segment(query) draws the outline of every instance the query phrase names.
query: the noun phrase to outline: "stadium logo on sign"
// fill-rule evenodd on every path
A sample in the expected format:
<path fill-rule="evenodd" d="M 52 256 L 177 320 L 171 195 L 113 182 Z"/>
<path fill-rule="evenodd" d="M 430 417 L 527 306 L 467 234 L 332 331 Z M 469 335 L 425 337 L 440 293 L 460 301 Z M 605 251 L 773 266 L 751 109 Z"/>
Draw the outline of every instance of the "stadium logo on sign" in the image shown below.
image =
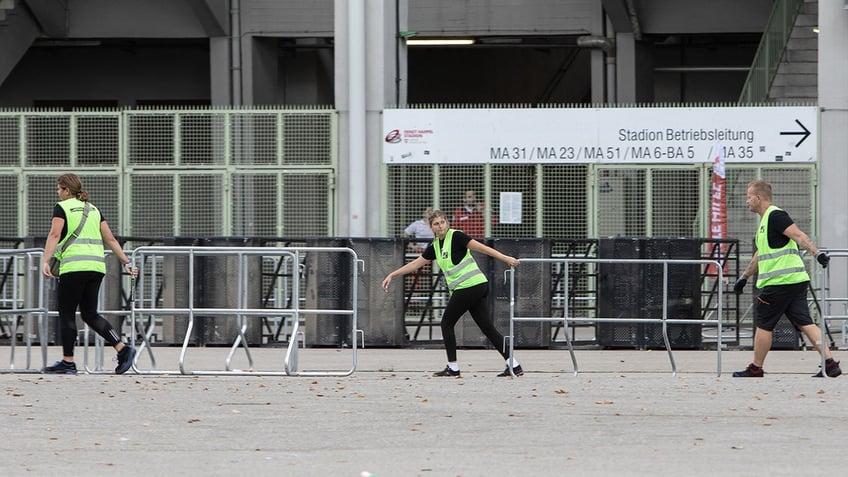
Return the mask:
<path fill-rule="evenodd" d="M 387 134 L 385 138 L 385 142 L 394 144 L 395 143 L 399 143 L 401 140 L 401 135 L 399 130 L 398 129 L 394 129 Z"/>

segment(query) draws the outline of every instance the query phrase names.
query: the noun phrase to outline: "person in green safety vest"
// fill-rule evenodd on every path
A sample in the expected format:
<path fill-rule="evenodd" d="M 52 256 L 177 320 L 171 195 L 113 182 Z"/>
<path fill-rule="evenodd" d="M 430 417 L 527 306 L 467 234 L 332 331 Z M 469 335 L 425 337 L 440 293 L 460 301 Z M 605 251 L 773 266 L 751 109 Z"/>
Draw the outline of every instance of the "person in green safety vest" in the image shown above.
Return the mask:
<path fill-rule="evenodd" d="M 105 343 L 117 351 L 117 365 L 115 371 L 119 375 L 130 369 L 136 350 L 123 342 L 112 325 L 97 312 L 99 290 L 106 271 L 104 244 L 109 247 L 128 273 L 137 275 L 137 268 L 133 266 L 98 209 L 89 202 L 89 194 L 83 188 L 80 178 L 73 173 L 65 173 L 56 180 L 56 190 L 60 200 L 54 207 L 51 228 L 46 241 L 41 267 L 43 275 L 47 278 L 53 277 L 48 260 L 55 255 L 61 260 L 58 276 L 58 304 L 60 331 L 63 350 L 63 359 L 43 369 L 44 374 L 76 374 L 77 370 L 74 360 L 74 344 L 77 338 L 76 313 L 78 307 L 83 321 L 105 339 Z M 74 240 L 62 252 L 61 247 L 78 228 L 82 221 L 82 226 Z"/>
<path fill-rule="evenodd" d="M 441 211 L 434 211 L 429 218 L 429 224 L 434 233 L 435 238 L 417 258 L 388 274 L 382 282 L 383 289 L 387 292 L 393 278 L 413 272 L 435 260 L 444 274 L 445 280 L 449 289 L 450 297 L 441 320 L 441 327 L 447 355 L 448 363 L 444 370 L 434 373 L 437 377 L 460 377 L 461 373 L 457 359 L 456 337 L 454 327 L 465 312 L 469 312 L 477 325 L 506 361 L 506 369 L 497 376 L 502 377 L 523 375 L 523 371 L 517 360 L 509 361 L 509 350 L 505 344 L 503 335 L 494 326 L 488 302 L 489 287 L 487 278 L 478 267 L 470 251 L 483 253 L 499 260 L 511 267 L 519 266 L 519 259 L 504 254 L 475 240 L 465 233 L 450 228 L 446 215 Z"/>
<path fill-rule="evenodd" d="M 810 280 L 799 250 L 799 246 L 808 251 L 822 267 L 827 267 L 830 259 L 826 253 L 819 251 L 812 241 L 792 220 L 786 212 L 772 204 L 772 186 L 764 180 L 755 180 L 748 183 L 746 203 L 750 210 L 758 214 L 761 219 L 755 238 L 756 249 L 751 261 L 733 286 L 737 295 L 742 293 L 749 278 L 757 271 L 756 287 L 762 291 L 756 298 L 756 328 L 754 336 L 754 359 L 745 370 L 734 372 L 733 377 L 762 377 L 765 358 L 772 345 L 773 330 L 784 313 L 792 324 L 808 338 L 816 350 L 825 354 L 827 376 L 836 377 L 842 373 L 838 361 L 834 360 L 820 329 L 811 318 L 807 302 L 807 290 Z M 815 377 L 823 377 L 821 370 Z"/>

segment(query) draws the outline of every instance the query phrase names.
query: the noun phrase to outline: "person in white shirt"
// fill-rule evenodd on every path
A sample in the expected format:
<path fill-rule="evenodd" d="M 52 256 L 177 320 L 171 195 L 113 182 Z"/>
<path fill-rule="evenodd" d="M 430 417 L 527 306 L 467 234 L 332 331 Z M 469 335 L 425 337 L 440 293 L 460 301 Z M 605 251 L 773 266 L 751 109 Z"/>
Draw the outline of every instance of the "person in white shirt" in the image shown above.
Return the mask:
<path fill-rule="evenodd" d="M 428 207 L 423 211 L 422 218 L 413 222 L 406 227 L 403 234 L 404 238 L 427 239 L 426 241 L 416 242 L 409 243 L 411 250 L 415 253 L 420 253 L 424 251 L 434 237 L 434 234 L 429 225 L 429 219 L 433 212 L 433 207 Z"/>

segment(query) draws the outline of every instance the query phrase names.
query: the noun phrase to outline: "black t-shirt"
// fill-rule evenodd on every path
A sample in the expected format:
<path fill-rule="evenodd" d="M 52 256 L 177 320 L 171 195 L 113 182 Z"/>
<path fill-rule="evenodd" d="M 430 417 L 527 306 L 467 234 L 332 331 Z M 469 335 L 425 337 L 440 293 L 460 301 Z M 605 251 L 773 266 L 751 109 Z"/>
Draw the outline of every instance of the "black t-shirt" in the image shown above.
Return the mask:
<path fill-rule="evenodd" d="M 472 238 L 466 234 L 458 230 L 454 230 L 452 238 L 451 249 L 451 255 L 454 266 L 455 265 L 459 264 L 465 256 L 468 244 Z M 436 254 L 434 244 L 430 243 L 422 254 L 422 257 L 431 261 L 436 260 Z M 444 245 L 444 240 L 436 238 L 435 240 L 439 240 L 440 247 Z"/>
<path fill-rule="evenodd" d="M 789 242 L 790 238 L 783 234 L 786 229 L 794 223 L 793 221 L 786 211 L 782 210 L 775 210 L 769 215 L 768 224 L 768 241 L 770 248 L 775 249 L 783 247 Z"/>
<path fill-rule="evenodd" d="M 68 229 L 67 225 L 68 223 L 66 215 L 64 209 L 57 203 L 54 207 L 53 213 L 52 217 L 56 217 L 61 218 L 65 221 L 60 239 L 64 238 L 68 233 Z M 98 212 L 100 212 L 101 219 L 101 223 L 105 221 L 105 219 L 98 208 Z"/>

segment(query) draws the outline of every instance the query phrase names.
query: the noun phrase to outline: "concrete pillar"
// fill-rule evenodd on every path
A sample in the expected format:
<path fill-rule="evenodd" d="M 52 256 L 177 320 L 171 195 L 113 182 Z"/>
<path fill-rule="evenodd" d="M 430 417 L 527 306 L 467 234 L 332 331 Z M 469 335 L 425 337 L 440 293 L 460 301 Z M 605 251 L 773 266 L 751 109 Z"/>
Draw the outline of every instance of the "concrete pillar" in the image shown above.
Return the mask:
<path fill-rule="evenodd" d="M 226 37 L 213 37 L 209 39 L 210 81 L 210 97 L 212 105 L 226 106 L 231 104 L 231 87 L 230 64 L 230 40 Z"/>
<path fill-rule="evenodd" d="M 406 94 L 405 72 L 398 82 L 399 57 L 405 58 L 405 53 L 398 50 L 398 12 L 395 2 L 372 0 L 353 1 L 335 0 L 335 88 L 336 108 L 339 113 L 339 177 L 344 178 L 338 182 L 336 202 L 338 208 L 336 236 L 381 236 L 382 197 L 381 170 L 382 126 L 381 112 L 387 106 L 393 106 L 399 101 L 405 102 Z M 351 25 L 349 21 L 350 8 L 363 8 L 364 4 L 364 65 L 352 65 L 351 48 Z M 364 127 L 351 123 L 351 118 L 361 118 L 364 106 Z M 364 67 L 364 88 L 351 74 L 359 75 Z M 401 11 L 406 12 L 405 0 L 401 1 Z M 351 94 L 364 95 L 352 99 Z"/>
<path fill-rule="evenodd" d="M 819 14 L 818 85 L 819 105 L 821 109 L 820 141 L 820 208 L 818 245 L 827 248 L 848 249 L 848 152 L 848 56 L 848 11 L 840 1 L 820 1 L 818 5 Z M 832 261 L 830 297 L 847 297 L 848 291 L 848 259 L 843 258 Z M 839 310 L 833 313 L 843 313 L 840 303 Z"/>
<path fill-rule="evenodd" d="M 634 103 L 637 101 L 636 90 L 636 45 L 633 33 L 618 33 L 616 36 L 616 69 L 617 103 Z"/>

